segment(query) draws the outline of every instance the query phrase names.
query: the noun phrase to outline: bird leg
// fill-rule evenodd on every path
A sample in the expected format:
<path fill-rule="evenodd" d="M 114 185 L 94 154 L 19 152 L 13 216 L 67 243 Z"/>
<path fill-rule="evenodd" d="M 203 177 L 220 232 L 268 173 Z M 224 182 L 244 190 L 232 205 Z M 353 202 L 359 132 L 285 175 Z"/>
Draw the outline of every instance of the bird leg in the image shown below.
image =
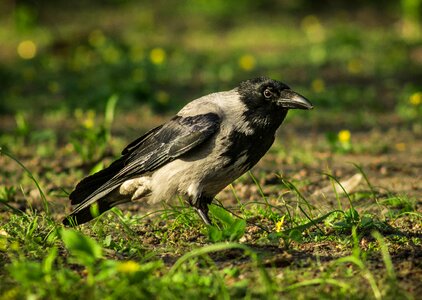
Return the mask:
<path fill-rule="evenodd" d="M 206 212 L 202 209 L 195 207 L 194 208 L 198 214 L 201 218 L 203 222 L 207 225 L 211 225 L 211 220 L 210 220 L 208 215 L 207 212 Z"/>
<path fill-rule="evenodd" d="M 206 197 L 200 196 L 200 198 L 199 196 L 193 204 L 191 201 L 191 204 L 194 208 L 198 214 L 201 218 L 203 222 L 207 225 L 212 225 L 211 221 L 208 215 L 208 210 L 209 212 L 208 205 L 212 203 L 213 198 Z"/>

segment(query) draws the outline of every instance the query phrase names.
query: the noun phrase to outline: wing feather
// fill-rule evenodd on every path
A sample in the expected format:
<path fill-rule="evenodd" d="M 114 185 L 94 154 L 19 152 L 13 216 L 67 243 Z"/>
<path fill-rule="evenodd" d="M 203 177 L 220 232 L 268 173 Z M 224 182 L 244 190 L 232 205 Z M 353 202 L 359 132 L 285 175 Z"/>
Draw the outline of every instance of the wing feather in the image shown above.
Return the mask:
<path fill-rule="evenodd" d="M 208 113 L 199 115 L 186 117 L 176 116 L 167 123 L 156 128 L 148 132 L 143 136 L 129 144 L 122 152 L 123 156 L 109 167 L 113 167 L 111 175 L 106 172 L 108 168 L 85 179 L 80 182 L 70 196 L 73 204 L 78 204 L 73 211 L 72 216 L 76 214 L 102 198 L 122 184 L 126 180 L 133 178 L 154 170 L 184 154 L 201 144 L 215 134 L 219 128 L 220 122 L 220 117 L 214 113 Z M 95 190 L 89 189 L 90 193 L 85 191 L 89 182 L 96 182 Z M 106 179 L 101 183 L 101 177 Z"/>

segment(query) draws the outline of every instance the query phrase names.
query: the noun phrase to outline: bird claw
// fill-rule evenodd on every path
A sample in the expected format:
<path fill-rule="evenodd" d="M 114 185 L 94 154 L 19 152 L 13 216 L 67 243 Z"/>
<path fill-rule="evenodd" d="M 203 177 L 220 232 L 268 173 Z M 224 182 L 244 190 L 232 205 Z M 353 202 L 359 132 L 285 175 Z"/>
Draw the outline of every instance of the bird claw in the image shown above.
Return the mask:
<path fill-rule="evenodd" d="M 198 214 L 201 218 L 203 222 L 207 225 L 211 225 L 211 220 L 209 218 L 208 214 L 201 209 L 202 208 L 196 208 L 195 206 L 195 209 Z"/>

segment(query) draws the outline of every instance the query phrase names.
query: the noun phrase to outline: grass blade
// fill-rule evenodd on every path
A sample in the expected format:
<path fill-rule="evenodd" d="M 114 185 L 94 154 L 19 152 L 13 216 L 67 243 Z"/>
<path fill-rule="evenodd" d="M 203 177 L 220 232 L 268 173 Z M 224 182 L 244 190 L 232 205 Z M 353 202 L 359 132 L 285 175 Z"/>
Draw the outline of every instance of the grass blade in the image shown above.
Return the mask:
<path fill-rule="evenodd" d="M 44 193 L 36 178 L 35 178 L 30 170 L 26 168 L 26 166 L 22 163 L 15 157 L 12 154 L 5 150 L 0 147 L 0 155 L 3 154 L 5 155 L 17 163 L 26 173 L 35 184 L 38 190 L 42 200 L 45 211 L 48 216 L 50 216 L 49 207 L 48 202 Z"/>

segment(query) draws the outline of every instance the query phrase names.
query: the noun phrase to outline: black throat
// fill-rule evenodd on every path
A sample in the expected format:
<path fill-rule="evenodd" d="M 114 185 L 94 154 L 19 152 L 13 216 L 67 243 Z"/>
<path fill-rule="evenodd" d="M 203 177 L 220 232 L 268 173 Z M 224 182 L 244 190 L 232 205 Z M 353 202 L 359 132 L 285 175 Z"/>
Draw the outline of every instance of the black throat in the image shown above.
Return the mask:
<path fill-rule="evenodd" d="M 247 158 L 245 162 L 241 167 L 246 171 L 253 167 L 265 154 L 269 150 L 275 139 L 275 135 L 276 131 L 283 121 L 287 114 L 287 110 L 280 110 L 280 108 L 275 108 L 269 105 L 262 107 L 249 107 L 243 114 L 244 120 L 249 123 L 249 127 L 251 128 L 251 132 L 243 132 L 235 130 L 225 139 L 225 143 L 227 143 L 227 150 L 222 155 L 229 158 L 228 163 L 223 167 L 228 167 L 236 163 L 245 154 Z"/>

